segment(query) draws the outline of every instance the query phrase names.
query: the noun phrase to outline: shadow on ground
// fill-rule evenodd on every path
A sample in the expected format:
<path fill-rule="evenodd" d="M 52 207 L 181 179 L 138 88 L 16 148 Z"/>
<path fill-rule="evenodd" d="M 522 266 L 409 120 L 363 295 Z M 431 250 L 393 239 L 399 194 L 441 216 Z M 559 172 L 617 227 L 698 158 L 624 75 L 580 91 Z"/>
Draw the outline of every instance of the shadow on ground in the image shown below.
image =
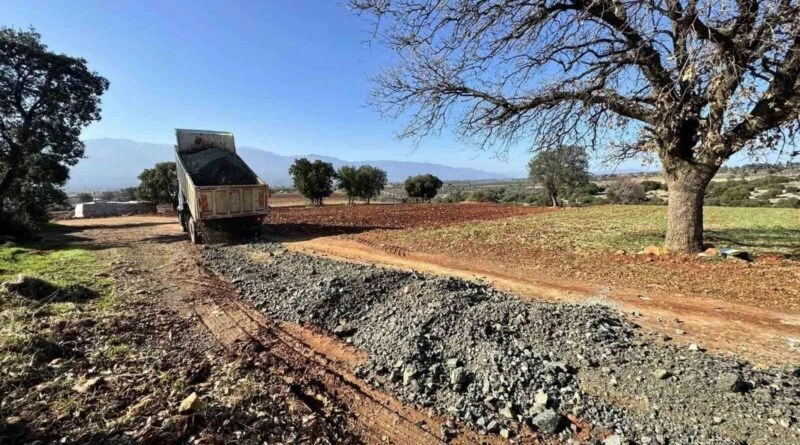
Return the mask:
<path fill-rule="evenodd" d="M 92 289 L 82 285 L 74 284 L 66 286 L 58 286 L 48 281 L 38 278 L 21 274 L 16 279 L 8 281 L 2 284 L 2 290 L 16 295 L 28 300 L 40 303 L 47 302 L 62 302 L 66 301 L 81 302 L 92 300 L 98 297 L 98 293 Z"/>
<path fill-rule="evenodd" d="M 779 254 L 787 258 L 800 259 L 800 229 L 772 228 L 766 229 L 733 229 L 714 231 L 709 230 L 705 232 L 705 238 L 709 242 L 721 245 L 725 244 L 745 250 L 754 249 L 758 252 Z"/>

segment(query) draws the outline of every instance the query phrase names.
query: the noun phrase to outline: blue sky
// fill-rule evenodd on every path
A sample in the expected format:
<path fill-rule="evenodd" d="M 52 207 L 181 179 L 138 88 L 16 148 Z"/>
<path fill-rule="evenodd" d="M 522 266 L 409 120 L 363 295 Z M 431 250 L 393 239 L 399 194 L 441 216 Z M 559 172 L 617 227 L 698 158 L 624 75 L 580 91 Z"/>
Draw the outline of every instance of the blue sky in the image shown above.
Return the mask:
<path fill-rule="evenodd" d="M 376 43 L 369 44 L 370 23 L 348 11 L 343 0 L 197 1 L 39 1 L 5 0 L 0 15 L 0 25 L 28 28 L 33 25 L 42 35 L 43 41 L 54 50 L 87 59 L 90 67 L 111 80 L 111 87 L 103 99 L 103 120 L 87 128 L 83 138 L 113 137 L 147 142 L 172 143 L 175 128 L 202 128 L 234 131 L 238 144 L 256 147 L 283 154 L 322 154 L 350 160 L 388 159 L 425 161 L 492 171 L 517 173 L 524 171 L 529 154 L 523 149 L 512 150 L 507 160 L 493 159 L 492 153 L 480 152 L 448 136 L 426 140 L 417 148 L 412 141 L 400 141 L 395 136 L 403 123 L 383 120 L 367 103 L 371 86 L 370 79 L 392 60 L 390 52 Z M 630 162 L 625 168 L 640 166 L 641 162 Z"/>
<path fill-rule="evenodd" d="M 103 98 L 103 120 L 84 130 L 83 138 L 115 137 L 148 142 L 172 143 L 175 127 L 233 130 L 238 144 L 257 147 L 282 154 L 324 154 L 350 160 L 388 159 L 418 160 L 497 171 L 523 171 L 527 156 L 522 149 L 506 163 L 445 137 L 426 141 L 419 147 L 395 137 L 402 124 L 382 119 L 367 103 L 371 85 L 369 79 L 391 60 L 387 50 L 369 42 L 369 22 L 352 14 L 341 1 L 163 1 L 38 1 L 4 0 L 0 20 L 4 26 L 25 27 L 34 26 L 51 49 L 87 59 L 90 67 L 111 80 L 111 88 Z"/>

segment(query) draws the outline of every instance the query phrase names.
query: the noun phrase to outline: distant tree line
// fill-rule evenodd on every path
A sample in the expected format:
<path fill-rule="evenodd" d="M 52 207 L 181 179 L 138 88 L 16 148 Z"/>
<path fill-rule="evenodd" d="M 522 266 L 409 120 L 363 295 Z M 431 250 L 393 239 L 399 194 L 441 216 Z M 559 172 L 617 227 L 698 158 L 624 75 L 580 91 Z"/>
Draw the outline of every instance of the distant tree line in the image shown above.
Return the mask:
<path fill-rule="evenodd" d="M 381 194 L 387 184 L 387 175 L 385 171 L 374 166 L 364 165 L 358 167 L 348 166 L 342 166 L 336 171 L 331 163 L 319 160 L 311 161 L 305 158 L 295 160 L 289 170 L 295 189 L 310 201 L 312 205 L 322 205 L 324 199 L 330 196 L 334 190 L 334 184 L 344 192 L 349 204 L 353 204 L 356 200 L 360 200 L 367 204 Z M 436 196 L 443 183 L 437 176 L 429 174 L 408 177 L 404 183 L 404 188 L 408 197 L 414 201 L 423 202 L 428 202 Z"/>
<path fill-rule="evenodd" d="M 773 175 L 746 181 L 742 180 L 713 181 L 706 192 L 706 205 L 711 206 L 746 207 L 769 207 L 800 208 L 800 178 Z M 602 186 L 594 182 L 575 187 L 561 186 L 557 192 L 562 205 L 577 206 L 612 204 L 664 205 L 667 202 L 654 192 L 667 191 L 666 184 L 651 180 L 640 181 L 633 177 L 623 177 L 616 180 L 604 182 Z M 506 204 L 525 204 L 541 206 L 552 206 L 552 195 L 543 187 L 538 187 L 531 183 L 509 183 L 505 185 L 470 185 L 451 183 L 444 186 L 439 201 L 452 203 L 465 201 L 476 202 L 490 202 Z"/>
<path fill-rule="evenodd" d="M 353 204 L 357 198 L 368 204 L 381 193 L 387 183 L 387 176 L 385 171 L 373 166 L 363 165 L 358 167 L 342 166 L 337 172 L 331 163 L 319 160 L 311 161 L 306 158 L 299 158 L 290 166 L 289 170 L 295 189 L 310 201 L 312 205 L 319 206 L 323 205 L 323 200 L 331 195 L 334 190 L 334 180 L 339 188 L 343 190 L 348 199 L 348 203 Z"/>
<path fill-rule="evenodd" d="M 77 198 L 80 203 L 85 203 L 94 201 L 97 199 L 104 201 L 134 201 L 138 199 L 138 187 L 126 187 L 116 190 L 106 190 L 95 194 L 88 192 L 81 192 L 76 195 Z"/>

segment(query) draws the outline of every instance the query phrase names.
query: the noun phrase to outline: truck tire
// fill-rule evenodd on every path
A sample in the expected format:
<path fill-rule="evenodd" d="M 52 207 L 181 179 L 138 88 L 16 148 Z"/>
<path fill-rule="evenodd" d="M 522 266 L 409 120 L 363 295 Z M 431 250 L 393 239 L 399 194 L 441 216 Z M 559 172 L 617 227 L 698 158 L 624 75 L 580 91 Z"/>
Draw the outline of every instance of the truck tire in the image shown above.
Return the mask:
<path fill-rule="evenodd" d="M 199 229 L 199 225 L 191 215 L 188 221 L 189 233 L 192 244 L 202 244 L 202 236 Z"/>
<path fill-rule="evenodd" d="M 181 210 L 179 213 L 179 219 L 182 229 L 184 233 L 188 232 L 188 221 L 187 223 L 188 217 L 187 213 L 188 214 L 185 210 Z"/>

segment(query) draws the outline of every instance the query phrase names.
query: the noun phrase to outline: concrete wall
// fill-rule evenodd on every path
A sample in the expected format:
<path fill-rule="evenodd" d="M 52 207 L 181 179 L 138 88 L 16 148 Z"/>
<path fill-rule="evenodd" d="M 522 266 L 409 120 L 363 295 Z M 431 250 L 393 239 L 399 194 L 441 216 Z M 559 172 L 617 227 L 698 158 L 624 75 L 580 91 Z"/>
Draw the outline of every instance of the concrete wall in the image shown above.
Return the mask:
<path fill-rule="evenodd" d="M 156 207 L 155 203 L 134 201 L 124 202 L 116 202 L 97 201 L 93 202 L 76 204 L 74 218 L 79 218 L 102 217 L 152 213 L 156 213 Z"/>

